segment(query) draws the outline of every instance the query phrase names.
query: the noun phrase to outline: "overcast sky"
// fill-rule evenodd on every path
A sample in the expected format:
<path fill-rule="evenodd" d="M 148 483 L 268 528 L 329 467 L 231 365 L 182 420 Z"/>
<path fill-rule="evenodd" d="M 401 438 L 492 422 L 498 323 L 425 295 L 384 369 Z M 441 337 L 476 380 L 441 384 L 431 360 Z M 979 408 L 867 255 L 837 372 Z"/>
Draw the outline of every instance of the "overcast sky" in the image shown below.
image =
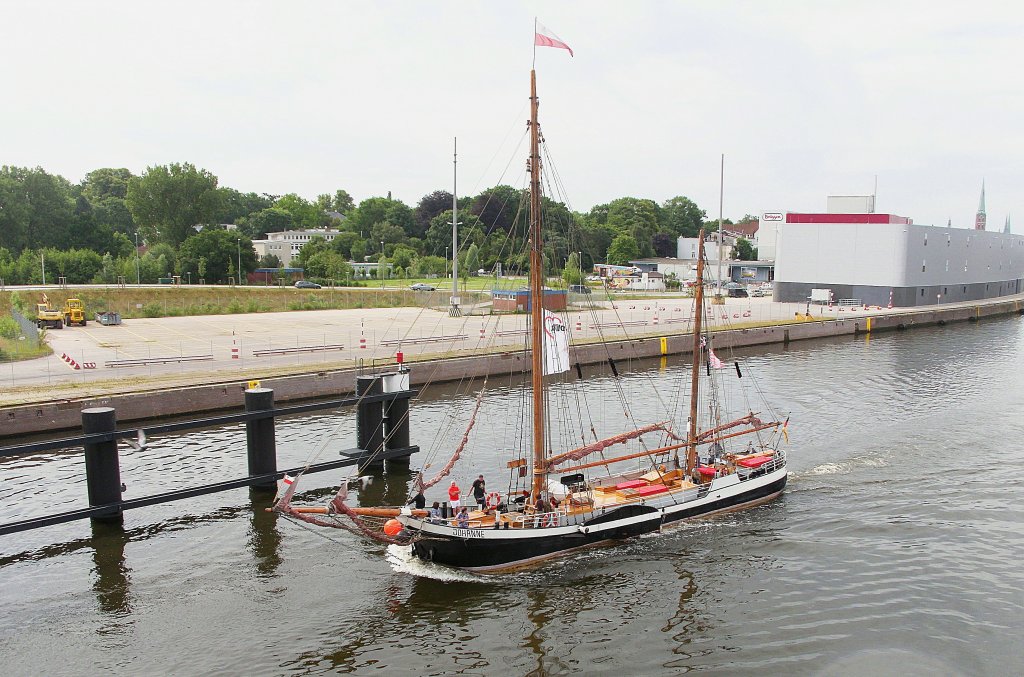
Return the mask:
<path fill-rule="evenodd" d="M 559 2 L 345 1 L 63 2 L 0 0 L 0 165 L 39 166 L 78 182 L 91 168 L 124 166 L 139 174 L 149 165 L 188 161 L 215 173 L 224 187 L 277 194 L 294 192 L 308 198 L 343 187 L 357 200 L 389 192 L 411 205 L 433 189 L 452 189 L 452 137 L 459 138 L 459 194 L 468 195 L 500 182 L 521 185 L 525 153 L 513 153 L 525 130 L 534 15 L 574 48 L 575 59 L 562 49 L 537 48 L 542 127 L 571 208 L 582 211 L 625 195 L 665 200 L 683 194 L 717 217 L 720 153 L 725 153 L 725 217 L 769 210 L 819 211 L 829 194 L 870 194 L 878 176 L 878 211 L 898 213 L 919 222 L 971 227 L 983 178 L 986 184 L 989 229 L 1000 229 L 1012 212 L 1015 232 L 1024 232 L 1024 5 L 1018 2 L 784 1 L 633 2 L 592 0 Z"/>

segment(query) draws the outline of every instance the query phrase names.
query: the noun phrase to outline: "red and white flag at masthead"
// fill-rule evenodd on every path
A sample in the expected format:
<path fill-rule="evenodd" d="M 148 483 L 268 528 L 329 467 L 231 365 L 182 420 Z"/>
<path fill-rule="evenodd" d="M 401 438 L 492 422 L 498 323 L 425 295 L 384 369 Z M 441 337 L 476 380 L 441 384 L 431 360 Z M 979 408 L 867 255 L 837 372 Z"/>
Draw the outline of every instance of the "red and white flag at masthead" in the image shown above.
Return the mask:
<path fill-rule="evenodd" d="M 566 49 L 570 54 L 570 56 L 574 56 L 572 49 L 554 33 L 538 22 L 535 28 L 535 46 L 545 46 Z"/>

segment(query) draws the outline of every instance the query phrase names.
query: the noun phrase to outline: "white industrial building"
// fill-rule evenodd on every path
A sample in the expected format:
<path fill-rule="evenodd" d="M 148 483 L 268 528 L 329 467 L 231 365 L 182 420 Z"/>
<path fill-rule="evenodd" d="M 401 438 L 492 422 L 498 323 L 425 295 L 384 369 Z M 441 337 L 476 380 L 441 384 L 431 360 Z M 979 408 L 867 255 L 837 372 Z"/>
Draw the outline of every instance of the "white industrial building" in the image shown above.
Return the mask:
<path fill-rule="evenodd" d="M 696 260 L 698 254 L 700 239 L 695 237 L 691 238 L 679 236 L 677 240 L 677 251 L 676 258 L 681 259 Z M 705 258 L 709 261 L 719 261 L 719 247 L 717 241 L 717 235 L 712 234 L 705 241 Z M 721 256 L 722 260 L 731 260 L 736 237 L 725 235 L 723 239 Z"/>
<path fill-rule="evenodd" d="M 812 289 L 831 289 L 833 299 L 852 299 L 871 305 L 914 306 L 999 297 L 1024 291 L 1024 236 L 973 229 L 916 225 L 908 217 L 874 213 L 874 198 L 842 196 L 829 199 L 827 213 L 763 212 L 758 231 L 758 250 L 762 258 L 776 258 L 774 300 L 797 303 L 809 299 Z"/>
<path fill-rule="evenodd" d="M 290 267 L 293 259 L 297 257 L 302 247 L 314 238 L 318 237 L 328 242 L 332 241 L 339 231 L 335 229 L 314 229 L 310 230 L 298 230 L 267 233 L 267 240 L 254 240 L 252 244 L 258 257 L 273 255 L 279 259 L 282 267 Z"/>

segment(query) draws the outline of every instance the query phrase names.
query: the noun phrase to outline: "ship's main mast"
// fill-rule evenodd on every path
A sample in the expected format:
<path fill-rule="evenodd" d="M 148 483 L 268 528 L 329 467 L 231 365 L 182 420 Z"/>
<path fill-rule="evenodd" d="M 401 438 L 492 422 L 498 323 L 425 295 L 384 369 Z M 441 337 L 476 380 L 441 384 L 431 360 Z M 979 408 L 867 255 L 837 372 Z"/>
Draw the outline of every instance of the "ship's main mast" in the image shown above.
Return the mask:
<path fill-rule="evenodd" d="M 530 189 L 530 280 L 532 372 L 533 424 L 533 476 L 532 499 L 537 502 L 546 484 L 545 422 L 543 380 L 543 359 L 544 355 L 543 334 L 543 249 L 541 235 L 542 224 L 540 190 L 541 162 L 539 148 L 538 112 L 539 104 L 536 89 L 536 71 L 531 69 L 531 118 L 530 122 L 531 148 L 529 169 L 531 178 Z"/>
<path fill-rule="evenodd" d="M 694 305 L 695 313 L 693 331 L 691 384 L 687 455 L 685 470 L 688 476 L 692 473 L 697 463 L 697 425 L 699 382 L 701 359 L 701 334 L 703 314 L 704 274 L 704 230 L 700 229 L 698 237 L 699 241 Z"/>

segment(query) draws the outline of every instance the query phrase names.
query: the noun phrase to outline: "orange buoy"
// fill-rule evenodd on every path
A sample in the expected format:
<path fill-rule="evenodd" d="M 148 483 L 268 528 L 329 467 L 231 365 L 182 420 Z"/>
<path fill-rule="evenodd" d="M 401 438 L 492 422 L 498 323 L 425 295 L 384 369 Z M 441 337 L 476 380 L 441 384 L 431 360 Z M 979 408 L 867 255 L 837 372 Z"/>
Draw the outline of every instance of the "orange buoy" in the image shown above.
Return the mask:
<path fill-rule="evenodd" d="M 386 535 L 393 537 L 397 536 L 402 531 L 403 527 L 402 523 L 396 519 L 390 519 L 383 525 L 383 530 Z"/>

